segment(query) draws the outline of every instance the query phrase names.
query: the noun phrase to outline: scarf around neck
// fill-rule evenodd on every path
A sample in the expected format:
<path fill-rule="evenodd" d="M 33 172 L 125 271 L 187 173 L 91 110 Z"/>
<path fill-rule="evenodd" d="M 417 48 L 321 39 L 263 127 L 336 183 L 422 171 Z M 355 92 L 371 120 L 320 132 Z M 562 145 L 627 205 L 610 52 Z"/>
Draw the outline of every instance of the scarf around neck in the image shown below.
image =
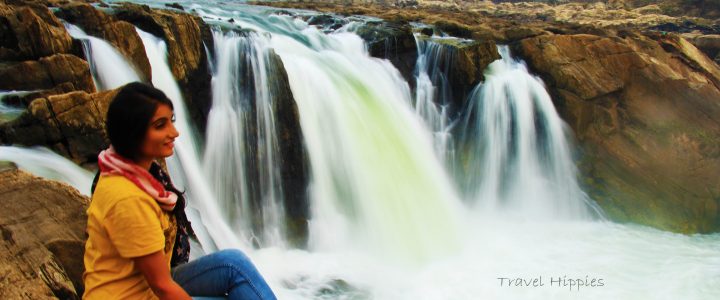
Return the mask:
<path fill-rule="evenodd" d="M 101 175 L 110 174 L 124 176 L 142 190 L 144 191 L 157 201 L 161 208 L 166 211 L 173 211 L 179 197 L 174 193 L 165 189 L 165 187 L 146 170 L 128 159 L 119 155 L 111 145 L 108 149 L 102 151 L 98 156 L 98 163 Z"/>

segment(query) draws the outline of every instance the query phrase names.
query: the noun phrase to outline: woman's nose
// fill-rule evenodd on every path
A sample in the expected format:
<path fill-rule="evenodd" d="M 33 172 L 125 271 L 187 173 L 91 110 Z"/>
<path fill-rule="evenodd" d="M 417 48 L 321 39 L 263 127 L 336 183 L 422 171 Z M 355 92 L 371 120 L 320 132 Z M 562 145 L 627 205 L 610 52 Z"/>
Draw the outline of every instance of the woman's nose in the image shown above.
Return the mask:
<path fill-rule="evenodd" d="M 179 133 L 176 128 L 174 124 L 175 123 L 170 123 L 170 136 L 173 138 L 175 138 L 179 136 Z"/>

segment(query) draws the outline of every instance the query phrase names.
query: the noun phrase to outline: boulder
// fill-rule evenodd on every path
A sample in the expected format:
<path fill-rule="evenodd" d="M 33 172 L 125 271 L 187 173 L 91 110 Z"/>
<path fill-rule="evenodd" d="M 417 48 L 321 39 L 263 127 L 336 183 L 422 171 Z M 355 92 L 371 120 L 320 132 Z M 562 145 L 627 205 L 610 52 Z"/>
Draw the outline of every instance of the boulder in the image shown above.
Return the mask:
<path fill-rule="evenodd" d="M 212 47 L 212 35 L 209 27 L 200 17 L 175 10 L 151 9 L 147 6 L 128 3 L 124 3 L 115 9 L 115 17 L 133 24 L 143 30 L 161 38 L 167 43 L 168 59 L 171 70 L 181 89 L 191 117 L 199 132 L 204 134 L 206 126 L 208 113 L 211 106 L 211 78 L 205 46 Z"/>
<path fill-rule="evenodd" d="M 94 8 L 88 4 L 84 3 L 73 2 L 69 4 L 61 6 L 59 11 L 56 14 L 61 18 L 70 23 L 81 27 L 87 34 L 101 38 L 107 41 L 129 60 L 143 80 L 147 82 L 151 82 L 151 73 L 150 64 L 146 55 L 143 43 L 136 31 L 133 25 L 127 22 L 118 20 L 114 17 Z"/>
<path fill-rule="evenodd" d="M 622 222 L 633 222 L 682 233 L 703 233 L 720 231 L 720 179 L 720 123 L 717 118 L 720 113 L 720 91 L 718 83 L 718 67 L 690 43 L 673 34 L 649 37 L 628 31 L 623 37 L 603 37 L 591 35 L 547 35 L 521 40 L 514 48 L 545 81 L 561 116 L 572 128 L 581 147 L 582 155 L 579 165 L 584 184 L 591 197 L 597 201 L 611 219 Z"/>
<path fill-rule="evenodd" d="M 388 59 L 400 72 L 407 81 L 413 86 L 415 81 L 413 73 L 418 54 L 415 39 L 410 25 L 402 22 L 371 21 L 367 22 L 355 32 L 366 41 L 370 55 L 374 57 Z"/>
<path fill-rule="evenodd" d="M 91 94 L 81 91 L 35 99 L 30 104 L 27 111 L 15 120 L 6 123 L 0 124 L 0 143 L 7 144 L 18 144 L 28 146 L 42 145 L 48 147 L 79 164 L 91 164 L 96 162 L 98 153 L 109 145 L 104 132 L 105 117 L 109 104 L 116 92 L 115 90 Z"/>
<path fill-rule="evenodd" d="M 310 204 L 308 189 L 310 177 L 309 172 L 309 163 L 305 147 L 298 108 L 293 96 L 282 61 L 278 55 L 273 52 L 269 57 L 270 75 L 270 88 L 276 97 L 273 102 L 275 115 L 274 117 L 278 125 L 277 132 L 280 151 L 281 176 L 286 217 L 286 226 L 290 243 L 297 247 L 303 248 L 307 245 L 308 233 L 308 222 L 310 218 Z"/>
<path fill-rule="evenodd" d="M 85 213 L 89 200 L 72 187 L 63 183 L 43 179 L 12 167 L 4 167 L 0 174 L 0 231 L 2 235 L 0 242 L 0 274 L 3 274 L 0 283 L 0 293 L 4 299 L 80 299 L 83 292 L 82 278 L 85 229 L 87 218 Z"/>
<path fill-rule="evenodd" d="M 17 5 L 10 5 L 5 2 L 0 2 L 0 61 L 17 61 L 32 60 L 59 53 L 69 53 L 72 47 L 72 39 L 66 31 L 62 23 L 43 5 L 31 2 L 13 1 L 7 2 L 17 2 Z"/>
<path fill-rule="evenodd" d="M 26 90 L 30 91 L 39 90 L 65 90 L 69 88 L 73 90 L 80 90 L 88 92 L 95 92 L 94 84 L 88 63 L 84 60 L 76 56 L 69 54 L 56 54 L 51 56 L 43 57 L 38 60 L 32 60 L 20 62 L 8 62 L 0 64 L 0 78 L 4 78 L 0 83 L 0 89 L 5 90 Z"/>

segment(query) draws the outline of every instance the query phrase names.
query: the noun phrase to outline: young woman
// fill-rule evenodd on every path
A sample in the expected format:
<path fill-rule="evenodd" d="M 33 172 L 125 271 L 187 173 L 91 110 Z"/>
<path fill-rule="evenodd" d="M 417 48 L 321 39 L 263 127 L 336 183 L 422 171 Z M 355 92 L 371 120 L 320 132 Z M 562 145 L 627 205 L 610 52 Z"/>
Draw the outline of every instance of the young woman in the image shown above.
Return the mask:
<path fill-rule="evenodd" d="M 84 299 L 188 299 L 192 296 L 212 296 L 230 299 L 275 299 L 275 295 L 246 255 L 237 250 L 222 250 L 189 262 L 189 235 L 194 234 L 184 211 L 185 201 L 182 194 L 172 184 L 169 177 L 155 161 L 173 155 L 174 141 L 179 134 L 174 125 L 173 103 L 161 91 L 142 83 L 131 83 L 121 88 L 111 103 L 107 113 L 106 130 L 111 146 L 98 155 L 99 172 L 94 181 L 90 206 L 87 211 L 88 219 L 87 227 L 88 239 L 85 246 L 83 281 L 85 285 Z"/>

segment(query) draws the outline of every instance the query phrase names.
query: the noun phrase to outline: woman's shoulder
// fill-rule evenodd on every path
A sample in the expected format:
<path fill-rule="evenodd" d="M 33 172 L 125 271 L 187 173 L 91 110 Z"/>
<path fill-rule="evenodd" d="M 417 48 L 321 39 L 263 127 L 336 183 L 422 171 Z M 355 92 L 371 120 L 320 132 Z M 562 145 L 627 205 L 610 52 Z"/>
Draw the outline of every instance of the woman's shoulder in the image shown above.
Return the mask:
<path fill-rule="evenodd" d="M 94 193 L 93 194 L 91 203 L 103 204 L 103 206 L 111 206 L 119 201 L 130 198 L 135 198 L 141 200 L 145 200 L 153 203 L 155 202 L 150 195 L 145 192 L 124 176 L 120 175 L 101 175 L 99 179 Z"/>

